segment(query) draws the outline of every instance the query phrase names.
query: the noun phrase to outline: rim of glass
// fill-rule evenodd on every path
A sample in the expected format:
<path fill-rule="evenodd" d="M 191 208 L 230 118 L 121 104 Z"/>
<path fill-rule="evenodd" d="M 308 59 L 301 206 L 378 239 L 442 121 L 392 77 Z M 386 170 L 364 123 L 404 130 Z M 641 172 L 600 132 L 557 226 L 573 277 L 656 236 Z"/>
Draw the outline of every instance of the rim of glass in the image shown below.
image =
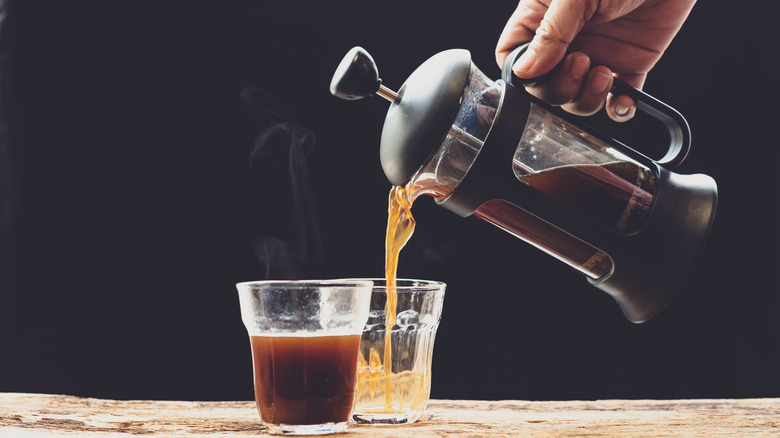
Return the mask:
<path fill-rule="evenodd" d="M 408 292 L 413 291 L 417 292 L 424 291 L 444 291 L 446 288 L 446 283 L 435 280 L 425 280 L 409 278 L 397 278 L 395 282 L 399 283 L 403 282 L 412 284 L 397 284 L 394 289 L 398 292 Z M 344 281 L 360 281 L 367 280 L 373 282 L 373 289 L 383 290 L 389 287 L 385 284 L 387 278 L 345 278 Z"/>
<path fill-rule="evenodd" d="M 307 280 L 265 280 L 247 281 L 236 283 L 236 288 L 249 287 L 272 286 L 276 288 L 326 287 L 360 287 L 373 286 L 373 281 L 366 279 L 309 279 Z"/>

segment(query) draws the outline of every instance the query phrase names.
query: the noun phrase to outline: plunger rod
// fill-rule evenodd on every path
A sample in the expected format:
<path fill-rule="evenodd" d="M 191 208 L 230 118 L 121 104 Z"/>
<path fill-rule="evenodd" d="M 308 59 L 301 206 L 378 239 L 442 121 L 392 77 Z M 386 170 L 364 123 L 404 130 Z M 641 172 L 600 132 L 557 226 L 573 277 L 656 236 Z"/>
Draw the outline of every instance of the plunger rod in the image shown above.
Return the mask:
<path fill-rule="evenodd" d="M 376 94 L 384 98 L 392 103 L 397 103 L 400 101 L 400 97 L 397 93 L 381 84 L 380 83 L 379 88 L 376 92 Z"/>

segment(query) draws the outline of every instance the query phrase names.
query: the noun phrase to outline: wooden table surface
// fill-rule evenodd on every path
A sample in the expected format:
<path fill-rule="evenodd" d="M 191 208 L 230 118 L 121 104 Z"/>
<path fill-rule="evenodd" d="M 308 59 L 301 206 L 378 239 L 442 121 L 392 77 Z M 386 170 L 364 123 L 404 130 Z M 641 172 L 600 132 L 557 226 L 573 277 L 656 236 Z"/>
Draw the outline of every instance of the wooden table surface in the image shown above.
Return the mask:
<path fill-rule="evenodd" d="M 780 398 L 770 399 L 699 400 L 618 400 L 541 402 L 521 401 L 491 401 L 431 400 L 423 418 L 415 424 L 403 426 L 351 426 L 346 433 L 335 435 L 341 437 L 360 436 L 380 438 L 389 437 L 686 437 L 780 437 Z M 112 400 L 41 394 L 0 393 L 0 437 L 46 437 L 59 436 L 116 437 L 140 436 L 159 437 L 185 436 L 195 438 L 266 436 L 253 402 L 241 401 L 219 402 Z"/>

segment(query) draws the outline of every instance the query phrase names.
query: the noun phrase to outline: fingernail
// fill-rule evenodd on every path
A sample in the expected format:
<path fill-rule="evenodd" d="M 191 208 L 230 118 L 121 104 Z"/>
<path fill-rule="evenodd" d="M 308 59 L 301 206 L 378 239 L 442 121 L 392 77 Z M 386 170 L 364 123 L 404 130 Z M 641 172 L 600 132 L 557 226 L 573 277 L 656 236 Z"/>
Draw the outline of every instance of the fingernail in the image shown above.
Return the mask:
<path fill-rule="evenodd" d="M 517 74 L 518 72 L 522 72 L 530 70 L 536 60 L 536 56 L 535 52 L 530 45 L 528 48 L 521 56 L 513 65 L 513 71 Z"/>
<path fill-rule="evenodd" d="M 588 56 L 575 56 L 571 61 L 570 72 L 573 77 L 578 80 L 582 78 L 588 70 L 590 62 Z"/>
<path fill-rule="evenodd" d="M 612 79 L 611 75 L 603 73 L 598 73 L 592 76 L 594 77 L 591 79 L 590 86 L 591 91 L 596 94 L 601 93 L 605 91 L 609 85 Z"/>
<path fill-rule="evenodd" d="M 616 115 L 621 116 L 625 116 L 629 114 L 630 108 L 622 105 L 616 105 L 614 109 Z"/>

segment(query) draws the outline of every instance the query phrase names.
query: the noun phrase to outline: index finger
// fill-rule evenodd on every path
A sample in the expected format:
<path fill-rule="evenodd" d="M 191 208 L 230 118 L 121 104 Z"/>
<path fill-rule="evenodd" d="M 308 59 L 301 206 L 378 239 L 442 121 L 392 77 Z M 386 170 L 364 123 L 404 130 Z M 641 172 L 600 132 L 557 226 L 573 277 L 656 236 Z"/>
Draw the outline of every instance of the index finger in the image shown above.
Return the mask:
<path fill-rule="evenodd" d="M 517 7 L 508 20 L 498 40 L 495 52 L 497 64 L 502 67 L 507 56 L 517 47 L 522 44 L 532 40 L 539 25 L 547 10 L 547 6 L 540 2 L 530 2 L 526 0 L 521 0 Z"/>
<path fill-rule="evenodd" d="M 504 46 L 512 42 L 512 37 L 522 36 L 523 31 L 518 31 L 518 25 L 526 30 L 533 29 L 533 35 L 528 49 L 514 65 L 513 70 L 518 77 L 529 78 L 540 76 L 550 71 L 563 59 L 569 46 L 586 22 L 596 10 L 597 4 L 592 1 L 570 0 L 552 0 L 549 5 L 545 8 L 543 3 L 537 1 L 536 6 L 525 6 L 525 0 L 521 3 L 512 18 L 517 20 L 515 25 L 509 32 L 505 31 L 500 42 Z M 542 17 L 537 16 L 544 9 Z M 514 41 L 517 45 L 523 41 Z"/>

